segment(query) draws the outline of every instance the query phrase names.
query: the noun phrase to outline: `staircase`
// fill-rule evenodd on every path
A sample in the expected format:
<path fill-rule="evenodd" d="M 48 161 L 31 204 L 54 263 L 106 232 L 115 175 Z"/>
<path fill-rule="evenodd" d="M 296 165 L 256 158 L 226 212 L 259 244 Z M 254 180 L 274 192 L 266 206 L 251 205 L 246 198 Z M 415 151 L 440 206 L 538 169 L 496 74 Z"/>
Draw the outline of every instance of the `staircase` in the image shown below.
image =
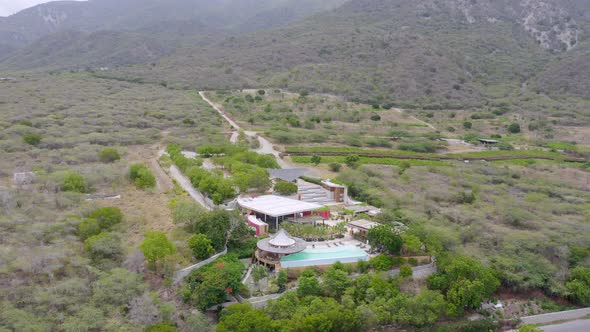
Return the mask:
<path fill-rule="evenodd" d="M 300 200 L 311 203 L 314 203 L 322 205 L 329 205 L 338 204 L 330 196 L 331 193 L 322 187 L 318 185 L 299 180 L 298 183 L 298 197 L 300 197 Z"/>

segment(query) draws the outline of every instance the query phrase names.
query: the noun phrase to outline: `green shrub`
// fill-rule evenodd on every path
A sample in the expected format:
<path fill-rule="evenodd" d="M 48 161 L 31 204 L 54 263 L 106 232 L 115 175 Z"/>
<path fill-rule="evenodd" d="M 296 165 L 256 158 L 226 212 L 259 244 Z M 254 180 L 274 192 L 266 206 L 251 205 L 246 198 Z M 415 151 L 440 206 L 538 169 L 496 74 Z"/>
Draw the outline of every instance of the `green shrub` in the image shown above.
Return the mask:
<path fill-rule="evenodd" d="M 111 228 L 113 226 L 122 222 L 124 216 L 122 212 L 119 208 L 115 207 L 106 207 L 95 210 L 89 215 L 89 219 L 96 220 L 99 227 L 103 230 Z"/>
<path fill-rule="evenodd" d="M 356 267 L 358 272 L 363 274 L 368 272 L 370 265 L 370 263 L 366 261 L 360 260 L 357 263 Z"/>
<path fill-rule="evenodd" d="M 339 163 L 333 163 L 335 162 L 329 164 L 329 166 L 330 170 L 334 172 L 340 172 L 342 165 Z"/>
<path fill-rule="evenodd" d="M 142 189 L 152 188 L 155 187 L 156 181 L 154 176 L 146 165 L 137 163 L 130 166 L 129 178 L 133 181 L 137 188 Z"/>
<path fill-rule="evenodd" d="M 117 149 L 113 148 L 103 148 L 99 153 L 99 160 L 104 163 L 111 163 L 121 159 L 120 155 Z"/>
<path fill-rule="evenodd" d="M 372 114 L 370 118 L 373 121 L 380 121 L 381 119 L 380 115 L 378 114 Z"/>
<path fill-rule="evenodd" d="M 590 269 L 586 268 L 579 267 L 572 270 L 572 276 L 570 280 L 566 285 L 567 288 L 571 294 L 572 300 L 584 306 L 590 306 Z"/>
<path fill-rule="evenodd" d="M 438 144 L 431 142 L 418 142 L 414 143 L 403 143 L 399 144 L 398 148 L 403 151 L 410 151 L 424 153 L 432 153 L 436 152 L 439 147 Z"/>
<path fill-rule="evenodd" d="M 400 271 L 399 275 L 403 278 L 406 278 L 412 276 L 413 272 L 411 266 L 407 264 L 405 264 L 400 267 Z"/>
<path fill-rule="evenodd" d="M 88 190 L 88 186 L 86 180 L 84 176 L 78 173 L 72 172 L 68 172 L 64 177 L 61 187 L 62 190 L 71 192 L 86 193 Z"/>
<path fill-rule="evenodd" d="M 28 144 L 31 145 L 35 146 L 39 144 L 41 142 L 42 138 L 42 136 L 37 134 L 28 133 L 23 135 L 23 141 Z"/>
<path fill-rule="evenodd" d="M 507 128 L 509 132 L 514 134 L 519 133 L 521 132 L 521 128 L 519 124 L 517 123 L 513 123 L 509 125 L 508 128 Z"/>
<path fill-rule="evenodd" d="M 417 266 L 418 264 L 418 262 L 416 258 L 412 257 L 408 259 L 408 263 L 412 266 Z"/>
<path fill-rule="evenodd" d="M 207 236 L 203 234 L 195 234 L 188 239 L 188 245 L 192 252 L 194 257 L 198 259 L 205 259 L 210 257 L 214 253 L 214 249 L 213 249 L 211 240 Z"/>
<path fill-rule="evenodd" d="M 357 166 L 360 159 L 359 155 L 351 154 L 349 155 L 347 155 L 345 159 L 347 166 L 353 168 Z"/>
<path fill-rule="evenodd" d="M 463 127 L 466 129 L 471 129 L 473 124 L 471 123 L 473 122 L 466 121 L 464 122 L 463 123 Z"/>
<path fill-rule="evenodd" d="M 297 185 L 293 183 L 285 181 L 279 181 L 274 187 L 274 191 L 280 194 L 281 195 L 289 196 L 294 194 L 297 193 L 298 189 Z"/>
<path fill-rule="evenodd" d="M 93 259 L 117 259 L 121 257 L 123 253 L 123 250 L 121 245 L 121 241 L 119 237 L 112 233 L 103 232 L 99 234 L 92 236 L 85 240 L 85 249 L 90 255 Z"/>
<path fill-rule="evenodd" d="M 81 239 L 86 239 L 92 236 L 99 234 L 101 231 L 100 227 L 96 219 L 88 218 L 84 220 L 78 225 L 78 235 L 79 235 Z"/>
<path fill-rule="evenodd" d="M 311 159 L 311 162 L 315 165 L 316 165 L 320 164 L 322 159 L 321 156 L 317 155 L 312 155 L 310 161 Z"/>
<path fill-rule="evenodd" d="M 380 271 L 386 271 L 391 270 L 394 265 L 393 258 L 393 257 L 388 255 L 382 254 L 379 255 L 371 259 L 370 260 L 369 262 L 374 269 Z"/>
<path fill-rule="evenodd" d="M 173 323 L 167 321 L 163 321 L 148 327 L 145 332 L 178 332 L 181 330 L 177 329 Z"/>
<path fill-rule="evenodd" d="M 166 256 L 174 254 L 176 251 L 174 244 L 168 239 L 165 233 L 161 232 L 157 232 L 153 231 L 148 233 L 145 238 L 140 247 L 143 254 L 147 261 L 153 266 L 155 266 L 154 264 Z"/>

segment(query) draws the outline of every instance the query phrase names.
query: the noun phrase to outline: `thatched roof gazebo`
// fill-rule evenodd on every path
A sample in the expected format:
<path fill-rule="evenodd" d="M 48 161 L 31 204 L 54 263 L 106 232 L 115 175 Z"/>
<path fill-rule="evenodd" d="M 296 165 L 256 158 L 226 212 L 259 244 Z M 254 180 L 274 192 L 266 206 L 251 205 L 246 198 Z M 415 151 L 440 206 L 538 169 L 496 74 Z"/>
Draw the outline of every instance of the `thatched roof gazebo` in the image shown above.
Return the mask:
<path fill-rule="evenodd" d="M 288 232 L 281 228 L 276 234 L 271 237 L 260 240 L 257 244 L 257 249 L 255 253 L 255 257 L 257 261 L 273 267 L 277 267 L 277 264 L 280 264 L 280 259 L 284 256 L 300 252 L 307 248 L 307 243 L 302 239 L 291 236 Z"/>

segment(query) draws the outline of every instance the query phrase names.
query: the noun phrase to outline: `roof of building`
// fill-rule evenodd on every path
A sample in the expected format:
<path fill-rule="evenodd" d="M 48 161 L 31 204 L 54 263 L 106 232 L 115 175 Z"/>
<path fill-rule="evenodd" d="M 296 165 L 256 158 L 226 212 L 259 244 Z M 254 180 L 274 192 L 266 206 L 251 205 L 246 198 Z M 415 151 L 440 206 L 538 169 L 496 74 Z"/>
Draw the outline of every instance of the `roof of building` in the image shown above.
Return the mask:
<path fill-rule="evenodd" d="M 378 208 L 368 205 L 349 205 L 345 207 L 345 208 L 354 212 L 355 213 L 365 213 L 374 210 L 379 210 Z"/>
<path fill-rule="evenodd" d="M 292 182 L 296 180 L 302 176 L 309 171 L 307 168 L 290 168 L 288 169 L 269 169 L 268 171 L 271 179 L 280 179 L 288 182 Z"/>
<path fill-rule="evenodd" d="M 347 224 L 349 225 L 347 226 L 365 230 L 370 230 L 370 229 L 379 225 L 379 223 L 363 219 L 359 219 L 359 220 L 352 221 Z"/>
<path fill-rule="evenodd" d="M 495 144 L 500 142 L 497 140 L 490 139 L 486 139 L 480 138 L 479 140 L 480 142 L 484 143 Z"/>
<path fill-rule="evenodd" d="M 238 198 L 238 204 L 243 208 L 273 217 L 278 217 L 291 215 L 305 212 L 314 211 L 322 208 L 322 205 L 301 201 L 279 196 L 271 195 L 267 195 L 254 198 Z"/>
<path fill-rule="evenodd" d="M 287 232 L 283 228 L 276 233 L 276 234 L 271 237 L 260 240 L 257 244 L 258 249 L 267 252 L 282 254 L 291 254 L 299 252 L 307 248 L 307 243 L 303 240 L 299 238 L 293 237 Z"/>
<path fill-rule="evenodd" d="M 332 182 L 329 180 L 325 180 L 323 181 L 322 182 L 322 183 L 330 187 L 341 188 L 345 188 L 345 186 Z"/>

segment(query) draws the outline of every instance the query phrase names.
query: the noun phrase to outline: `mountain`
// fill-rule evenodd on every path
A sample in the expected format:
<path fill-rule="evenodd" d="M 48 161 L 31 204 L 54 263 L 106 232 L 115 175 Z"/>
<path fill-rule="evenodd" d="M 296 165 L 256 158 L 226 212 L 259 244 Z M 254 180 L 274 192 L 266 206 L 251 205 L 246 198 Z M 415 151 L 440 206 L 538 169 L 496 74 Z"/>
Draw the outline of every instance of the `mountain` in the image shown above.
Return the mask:
<path fill-rule="evenodd" d="M 85 66 L 120 66 L 108 74 L 159 82 L 163 80 L 204 88 L 238 88 L 267 85 L 297 90 L 302 89 L 339 94 L 354 99 L 378 103 L 395 102 L 408 107 L 455 108 L 484 105 L 495 100 L 515 97 L 523 85 L 550 95 L 573 95 L 587 98 L 590 79 L 589 57 L 590 3 L 586 0 L 424 0 L 419 2 L 408 0 L 352 0 L 348 1 L 238 0 L 206 1 L 173 0 L 165 2 L 154 0 L 95 0 L 86 4 L 65 2 L 47 5 L 52 9 L 64 7 L 60 15 L 38 15 L 41 6 L 17 15 L 0 24 L 0 32 L 20 19 L 22 29 L 26 17 L 35 17 L 39 24 L 32 24 L 25 35 L 32 36 L 36 26 L 51 24 L 65 36 L 50 34 L 27 46 L 20 46 L 0 63 L 0 68 L 21 69 L 79 69 Z M 149 62 L 149 66 L 124 66 Z M 63 14 L 77 9 L 80 15 Z M 120 8 L 120 14 L 112 14 L 113 8 Z"/>
<path fill-rule="evenodd" d="M 169 24 L 174 25 L 180 22 L 199 22 L 204 33 L 221 30 L 231 32 L 247 30 L 252 31 L 283 25 L 319 11 L 330 9 L 342 4 L 345 0 L 325 0 L 320 2 L 311 0 L 181 0 L 90 0 L 85 2 L 67 1 L 60 1 L 43 4 L 24 10 L 14 15 L 0 19 L 0 41 L 3 46 L 0 50 L 0 59 L 20 48 L 25 47 L 43 37 L 56 33 L 71 30 L 89 33 L 99 31 L 133 31 L 160 24 Z"/>
<path fill-rule="evenodd" d="M 515 91 L 525 82 L 535 85 L 539 79 L 539 87 L 549 93 L 564 91 L 563 83 L 550 81 L 564 66 L 575 67 L 587 57 L 590 5 L 587 1 L 529 0 L 426 0 L 418 2 L 407 0 L 353 0 L 334 10 L 318 14 L 285 27 L 225 39 L 205 47 L 179 49 L 146 71 L 139 67 L 120 69 L 124 75 L 148 79 L 152 77 L 212 88 L 270 85 L 293 89 L 307 89 L 338 94 L 373 102 L 399 101 L 411 105 L 426 105 L 430 107 L 460 107 L 484 103 L 489 99 L 497 99 Z M 590 81 L 586 66 L 581 66 L 575 81 L 568 81 L 569 85 L 585 87 Z M 548 77 L 550 82 L 544 83 L 543 77 Z"/>

